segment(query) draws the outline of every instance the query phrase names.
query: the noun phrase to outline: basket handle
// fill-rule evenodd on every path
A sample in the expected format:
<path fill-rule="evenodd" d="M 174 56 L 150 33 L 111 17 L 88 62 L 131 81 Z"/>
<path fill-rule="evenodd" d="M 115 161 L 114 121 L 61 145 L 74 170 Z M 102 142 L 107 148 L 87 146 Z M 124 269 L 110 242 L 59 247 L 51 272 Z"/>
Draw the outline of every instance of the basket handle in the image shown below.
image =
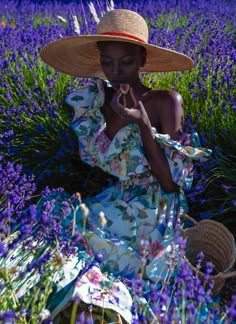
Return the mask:
<path fill-rule="evenodd" d="M 236 271 L 232 271 L 234 272 L 224 273 L 226 274 L 220 273 L 222 274 L 218 275 L 224 279 L 230 278 L 236 276 Z"/>
<path fill-rule="evenodd" d="M 191 221 L 194 225 L 198 225 L 198 221 L 197 221 L 185 213 L 182 213 L 180 216 L 187 220 Z"/>

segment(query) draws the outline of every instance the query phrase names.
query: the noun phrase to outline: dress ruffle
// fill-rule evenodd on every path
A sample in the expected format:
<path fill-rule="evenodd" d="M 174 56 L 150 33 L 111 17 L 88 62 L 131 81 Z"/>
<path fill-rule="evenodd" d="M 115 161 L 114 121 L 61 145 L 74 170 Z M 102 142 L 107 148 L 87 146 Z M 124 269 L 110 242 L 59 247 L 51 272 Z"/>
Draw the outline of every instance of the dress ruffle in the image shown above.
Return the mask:
<path fill-rule="evenodd" d="M 174 141 L 166 134 L 159 134 L 154 127 L 153 132 L 157 141 L 166 154 L 173 180 L 180 186 L 179 192 L 166 194 L 162 189 L 158 181 L 152 174 L 142 143 L 140 132 L 138 126 L 134 124 L 130 124 L 120 129 L 111 141 L 107 136 L 105 119 L 100 110 L 104 103 L 106 82 L 96 78 L 92 84 L 85 88 L 74 91 L 67 96 L 66 103 L 72 106 L 75 112 L 71 126 L 78 138 L 80 158 L 86 163 L 92 166 L 97 166 L 106 172 L 117 177 L 118 183 L 108 187 L 98 195 L 84 200 L 90 212 L 87 217 L 86 232 L 83 226 L 83 216 L 79 208 L 74 216 L 72 211 L 64 221 L 68 223 L 76 216 L 76 231 L 85 232 L 84 238 L 90 251 L 85 251 L 84 247 L 78 246 L 78 254 L 73 256 L 63 264 L 59 275 L 55 274 L 55 291 L 52 295 L 48 306 L 54 317 L 63 310 L 73 297 L 78 297 L 84 302 L 112 310 L 120 314 L 128 323 L 132 322 L 131 308 L 132 304 L 131 293 L 124 283 L 124 278 L 135 278 L 144 268 L 143 252 L 144 248 L 148 250 L 145 261 L 146 277 L 155 282 L 164 278 L 169 270 L 169 263 L 176 245 L 175 240 L 180 230 L 179 212 L 183 206 L 184 196 L 183 189 L 190 189 L 193 170 L 193 160 L 205 161 L 210 155 L 211 151 L 200 146 L 197 133 L 183 134 L 180 142 Z M 55 211 L 55 215 L 61 210 L 64 201 L 70 201 L 69 194 L 56 192 L 47 196 L 39 203 L 37 213 L 41 213 L 44 202 L 54 199 L 56 203 Z M 99 212 L 104 212 L 107 222 L 103 228 L 99 222 Z"/>
<path fill-rule="evenodd" d="M 104 81 L 95 78 L 94 84 L 88 87 L 73 92 L 66 98 L 66 102 L 74 108 L 75 112 L 74 118 L 71 125 L 78 137 L 81 159 L 92 166 L 97 166 L 101 168 L 106 172 L 118 178 L 122 181 L 127 180 L 136 175 L 140 175 L 148 170 L 152 171 L 145 155 L 138 126 L 134 124 L 130 124 L 120 129 L 111 141 L 106 134 L 106 124 L 103 116 L 100 110 L 104 103 L 105 98 Z M 156 139 L 165 152 L 168 160 L 173 180 L 181 187 L 185 189 L 189 189 L 191 185 L 192 173 L 192 160 L 204 161 L 208 159 L 212 151 L 195 145 L 201 145 L 196 131 L 188 135 L 188 145 L 184 145 L 184 139 L 180 142 L 172 140 L 168 134 L 159 134 L 154 127 L 152 129 Z M 186 138 L 186 134 L 184 134 L 182 139 Z"/>
<path fill-rule="evenodd" d="M 152 130 L 156 140 L 164 151 L 168 161 L 173 180 L 179 185 L 181 193 L 166 194 L 160 186 L 157 180 L 152 174 L 151 169 L 145 154 L 139 129 L 136 124 L 129 124 L 119 130 L 111 141 L 107 136 L 105 120 L 100 110 L 104 103 L 105 97 L 105 87 L 110 85 L 99 79 L 95 79 L 93 85 L 74 92 L 67 97 L 66 102 L 72 105 L 75 110 L 75 115 L 71 126 L 77 134 L 80 148 L 80 155 L 83 161 L 93 166 L 95 165 L 119 179 L 118 184 L 105 190 L 99 195 L 93 199 L 88 199 L 87 203 L 90 209 L 90 214 L 93 221 L 102 210 L 108 219 L 108 224 L 103 234 L 97 230 L 99 224 L 95 225 L 87 235 L 88 242 L 95 256 L 101 255 L 104 267 L 117 275 L 123 275 L 130 277 L 137 275 L 141 268 L 140 249 L 140 241 L 144 239 L 148 240 L 154 252 L 148 260 L 147 274 L 151 279 L 163 278 L 166 273 L 166 257 L 169 253 L 178 225 L 180 208 L 185 208 L 184 204 L 185 198 L 182 190 L 191 188 L 193 169 L 193 160 L 205 161 L 210 156 L 211 151 L 201 147 L 197 133 L 183 134 L 180 142 L 172 140 L 168 134 L 159 134 L 153 126 Z"/>

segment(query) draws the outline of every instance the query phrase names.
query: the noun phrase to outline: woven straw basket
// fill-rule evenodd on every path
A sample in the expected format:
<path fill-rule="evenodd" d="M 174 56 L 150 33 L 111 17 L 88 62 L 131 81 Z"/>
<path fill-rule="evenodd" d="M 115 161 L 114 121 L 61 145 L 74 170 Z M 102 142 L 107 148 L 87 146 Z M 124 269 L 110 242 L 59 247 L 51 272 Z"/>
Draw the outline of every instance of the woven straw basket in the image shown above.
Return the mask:
<path fill-rule="evenodd" d="M 204 267 L 205 262 L 211 262 L 215 265 L 214 272 L 215 273 L 210 276 L 209 281 L 214 280 L 215 284 L 211 294 L 215 296 L 219 294 L 224 285 L 226 278 L 236 276 L 236 271 L 230 272 L 230 271 L 234 264 L 236 259 L 235 246 L 234 238 L 231 232 L 222 224 L 216 221 L 210 220 L 202 220 L 198 222 L 187 215 L 183 214 L 183 218 L 190 220 L 195 226 L 184 230 L 183 234 L 186 239 L 186 251 L 185 249 L 186 256 L 190 263 L 191 267 L 196 274 L 197 270 L 196 267 L 197 261 L 197 256 L 201 251 L 205 255 L 202 264 Z M 198 270 L 199 277 L 204 281 L 204 273 Z"/>

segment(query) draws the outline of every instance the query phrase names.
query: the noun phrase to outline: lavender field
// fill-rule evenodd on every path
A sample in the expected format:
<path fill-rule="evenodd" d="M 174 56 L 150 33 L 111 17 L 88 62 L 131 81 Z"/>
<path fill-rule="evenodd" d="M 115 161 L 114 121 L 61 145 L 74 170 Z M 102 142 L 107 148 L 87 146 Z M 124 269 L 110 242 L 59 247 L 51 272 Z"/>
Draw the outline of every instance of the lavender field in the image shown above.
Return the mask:
<path fill-rule="evenodd" d="M 36 239 L 28 239 L 26 246 L 20 244 L 37 228 L 36 206 L 40 198 L 45 196 L 49 191 L 61 192 L 63 189 L 71 195 L 79 191 L 83 198 L 94 195 L 108 184 L 116 180 L 96 169 L 89 167 L 80 161 L 78 154 L 77 140 L 70 126 L 73 114 L 71 108 L 64 103 L 65 97 L 70 90 L 86 85 L 88 80 L 76 78 L 62 74 L 45 65 L 39 58 L 39 52 L 44 45 L 63 36 L 82 34 L 94 34 L 97 17 L 90 10 L 87 2 L 76 1 L 65 4 L 53 1 L 42 4 L 28 1 L 4 1 L 0 1 L 0 144 L 0 257 L 12 256 L 12 251 L 19 251 L 24 248 L 28 251 L 35 249 L 33 242 L 47 239 L 50 244 L 56 241 L 58 254 L 56 260 L 50 250 L 43 254 L 38 250 L 39 261 L 20 270 L 16 267 L 9 268 L 0 262 L 0 323 L 40 323 L 45 319 L 51 324 L 50 314 L 46 312 L 48 298 L 52 290 L 53 267 L 59 269 L 64 257 L 73 251 L 76 241 L 74 236 L 69 245 L 62 239 L 64 231 L 60 218 L 54 219 L 50 214 L 51 206 L 45 206 L 45 224 L 38 230 Z M 144 1 L 115 1 L 114 7 L 134 10 L 141 14 L 148 23 L 151 43 L 179 51 L 188 55 L 196 62 L 192 71 L 142 75 L 144 84 L 160 89 L 174 89 L 181 93 L 184 99 L 185 119 L 186 130 L 196 129 L 199 133 L 202 145 L 213 150 L 212 158 L 203 164 L 195 166 L 195 178 L 192 188 L 187 194 L 190 215 L 198 220 L 208 218 L 217 220 L 225 224 L 236 237 L 235 215 L 236 211 L 236 71 L 236 1 L 199 0 L 191 1 L 174 0 Z M 175 289 L 167 284 L 157 293 L 153 287 L 149 287 L 150 298 L 154 315 L 153 322 L 146 318 L 146 311 L 134 309 L 135 323 L 217 323 L 232 323 L 236 310 L 236 299 L 221 307 L 214 307 L 220 300 L 212 299 L 210 286 L 206 289 L 197 279 L 192 279 L 191 269 L 184 263 L 177 278 Z M 42 278 L 41 283 L 23 298 L 19 298 L 16 293 L 19 288 L 19 280 L 29 280 L 33 273 L 38 273 Z M 113 6 L 113 2 L 103 1 L 93 1 L 98 18 Z M 144 294 L 147 289 L 144 285 L 133 281 L 133 289 L 138 293 L 142 287 Z M 69 207 L 65 204 L 62 217 L 65 217 Z M 204 321 L 200 322 L 200 315 L 205 314 Z M 174 302 L 171 302 L 171 295 L 177 296 Z M 73 317 L 71 323 L 77 322 Z"/>

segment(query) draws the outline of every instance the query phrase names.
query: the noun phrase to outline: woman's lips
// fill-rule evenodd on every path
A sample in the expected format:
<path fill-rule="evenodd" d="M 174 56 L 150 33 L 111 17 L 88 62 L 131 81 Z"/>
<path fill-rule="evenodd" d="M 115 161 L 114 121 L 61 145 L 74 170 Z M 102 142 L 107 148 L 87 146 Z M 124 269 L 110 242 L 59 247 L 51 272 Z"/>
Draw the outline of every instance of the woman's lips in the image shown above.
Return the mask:
<path fill-rule="evenodd" d="M 129 92 L 129 84 L 122 83 L 121 85 L 120 83 L 120 90 L 124 96 L 125 95 Z"/>

